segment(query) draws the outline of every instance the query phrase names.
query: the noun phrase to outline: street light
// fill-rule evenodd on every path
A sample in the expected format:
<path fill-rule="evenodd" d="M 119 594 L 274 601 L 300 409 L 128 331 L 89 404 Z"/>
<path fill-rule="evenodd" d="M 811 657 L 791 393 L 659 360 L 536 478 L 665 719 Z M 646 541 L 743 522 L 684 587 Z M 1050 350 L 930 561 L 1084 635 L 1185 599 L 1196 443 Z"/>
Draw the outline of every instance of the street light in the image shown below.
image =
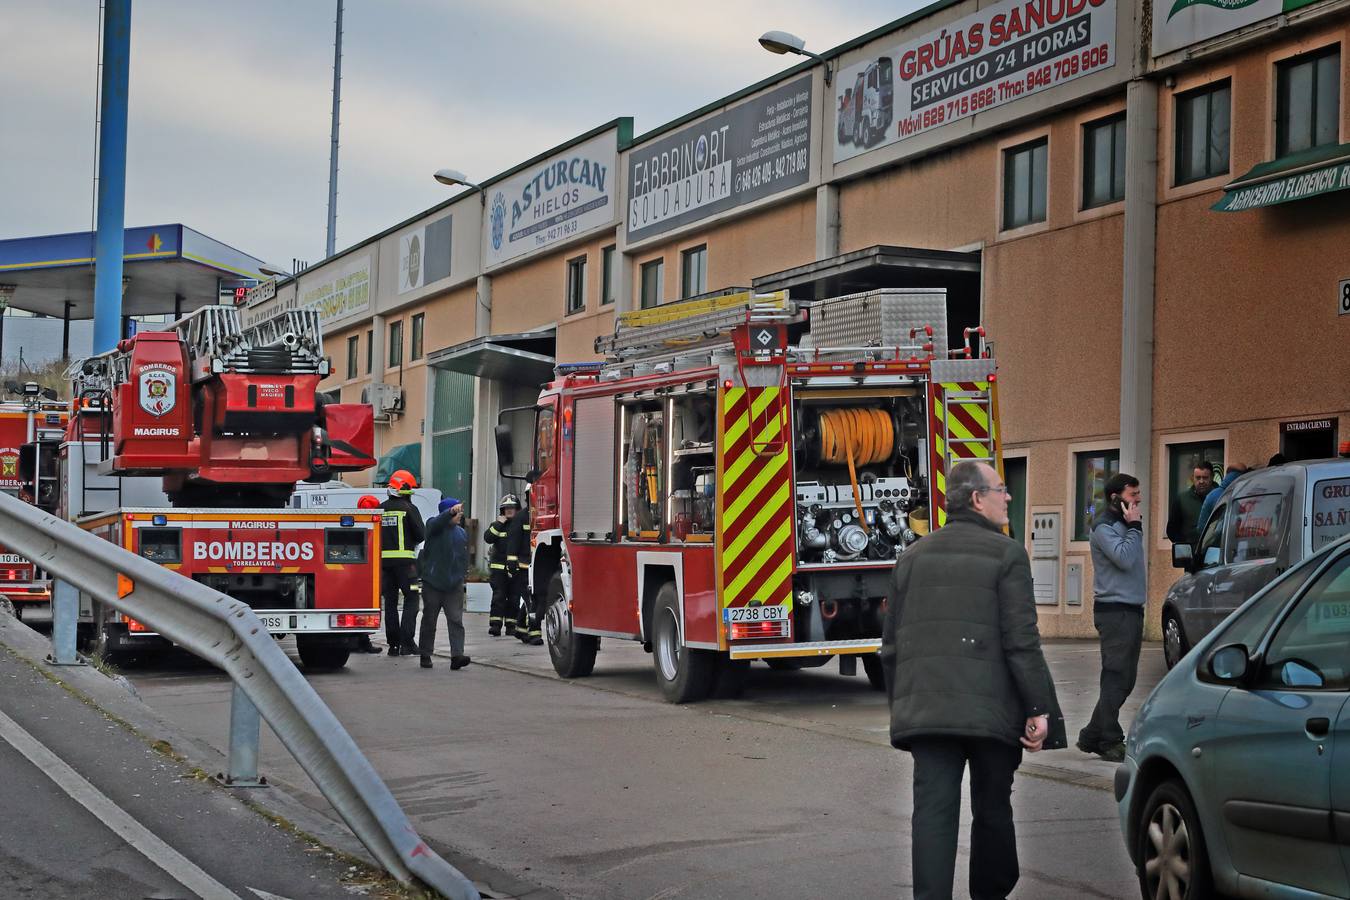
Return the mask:
<path fill-rule="evenodd" d="M 759 42 L 762 47 L 772 53 L 781 55 L 786 54 L 802 55 L 816 60 L 824 65 L 824 82 L 827 87 L 831 85 L 832 77 L 832 66 L 828 60 L 816 53 L 805 49 L 805 40 L 788 32 L 774 30 L 766 32 L 759 38 Z"/>
<path fill-rule="evenodd" d="M 453 169 L 444 168 L 436 171 L 433 176 L 436 181 L 447 186 L 464 186 L 480 192 L 480 204 L 485 206 L 485 192 L 482 186 L 469 180 L 463 173 Z"/>

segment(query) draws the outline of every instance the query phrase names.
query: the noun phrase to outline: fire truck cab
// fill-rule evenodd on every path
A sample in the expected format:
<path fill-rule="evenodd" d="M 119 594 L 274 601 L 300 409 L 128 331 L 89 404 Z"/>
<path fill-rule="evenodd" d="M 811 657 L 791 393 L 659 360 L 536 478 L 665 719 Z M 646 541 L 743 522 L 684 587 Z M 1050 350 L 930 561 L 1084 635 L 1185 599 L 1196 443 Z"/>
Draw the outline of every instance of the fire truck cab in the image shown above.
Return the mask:
<path fill-rule="evenodd" d="M 816 667 L 837 656 L 843 673 L 854 674 L 859 657 L 873 687 L 884 687 L 878 651 L 891 569 L 903 550 L 944 521 L 944 472 L 959 459 L 998 459 L 994 360 L 985 353 L 982 329 L 968 329 L 965 348 L 948 358 L 943 290 L 881 290 L 798 307 L 784 296 L 739 294 L 620 315 L 614 335 L 596 341 L 606 363 L 563 366 L 532 408 L 505 411 L 496 435 L 503 476 L 528 478 L 534 542 L 530 573 L 554 667 L 563 678 L 590 674 L 601 638 L 639 640 L 654 656 L 656 678 L 668 700 L 682 702 L 737 692 L 751 659 L 763 659 L 774 668 Z M 508 416 L 533 415 L 534 447 L 517 463 Z"/>

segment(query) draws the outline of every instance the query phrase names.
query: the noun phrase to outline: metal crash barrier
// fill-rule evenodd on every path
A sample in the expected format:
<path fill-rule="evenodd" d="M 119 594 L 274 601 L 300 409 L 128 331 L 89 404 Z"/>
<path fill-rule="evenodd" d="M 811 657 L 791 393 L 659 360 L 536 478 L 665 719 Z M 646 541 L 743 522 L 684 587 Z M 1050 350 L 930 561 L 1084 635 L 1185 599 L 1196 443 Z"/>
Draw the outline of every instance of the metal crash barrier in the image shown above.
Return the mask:
<path fill-rule="evenodd" d="M 356 836 L 391 875 L 405 883 L 413 876 L 451 900 L 469 900 L 481 896 L 471 882 L 424 843 L 391 793 L 344 728 L 246 604 L 182 576 L 14 498 L 0 492 L 0 516 L 5 546 L 40 565 L 54 576 L 131 617 L 228 673 Z"/>

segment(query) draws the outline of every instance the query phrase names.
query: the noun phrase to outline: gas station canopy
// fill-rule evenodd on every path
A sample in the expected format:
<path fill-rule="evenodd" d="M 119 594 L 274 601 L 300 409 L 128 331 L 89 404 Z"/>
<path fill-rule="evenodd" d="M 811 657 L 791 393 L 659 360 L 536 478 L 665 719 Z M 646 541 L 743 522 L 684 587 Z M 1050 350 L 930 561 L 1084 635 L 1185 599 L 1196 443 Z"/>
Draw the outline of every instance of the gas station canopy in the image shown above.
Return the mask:
<path fill-rule="evenodd" d="M 125 229 L 123 272 L 125 283 L 122 307 L 123 316 L 184 313 L 219 301 L 222 286 L 265 278 L 259 270 L 263 262 L 183 225 L 171 224 Z M 0 240 L 0 285 L 14 287 L 8 303 L 15 308 L 56 317 L 93 318 L 95 232 L 74 233 Z"/>

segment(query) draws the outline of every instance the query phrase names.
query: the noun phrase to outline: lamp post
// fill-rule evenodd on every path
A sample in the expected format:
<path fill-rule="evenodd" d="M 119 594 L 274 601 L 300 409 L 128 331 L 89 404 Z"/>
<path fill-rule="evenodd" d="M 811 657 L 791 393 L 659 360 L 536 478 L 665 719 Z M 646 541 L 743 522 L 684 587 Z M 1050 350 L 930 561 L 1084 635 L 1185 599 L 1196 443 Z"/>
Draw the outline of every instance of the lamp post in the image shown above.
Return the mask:
<path fill-rule="evenodd" d="M 801 55 L 814 59 L 823 64 L 824 68 L 824 83 L 827 87 L 831 85 L 832 79 L 832 67 L 830 62 L 818 54 L 805 49 L 805 40 L 788 32 L 774 30 L 766 32 L 759 38 L 759 42 L 762 47 L 772 53 Z"/>
<path fill-rule="evenodd" d="M 436 171 L 433 176 L 436 181 L 447 186 L 464 186 L 480 192 L 480 205 L 485 205 L 485 192 L 482 186 L 469 180 L 463 173 L 453 169 L 444 168 Z"/>

